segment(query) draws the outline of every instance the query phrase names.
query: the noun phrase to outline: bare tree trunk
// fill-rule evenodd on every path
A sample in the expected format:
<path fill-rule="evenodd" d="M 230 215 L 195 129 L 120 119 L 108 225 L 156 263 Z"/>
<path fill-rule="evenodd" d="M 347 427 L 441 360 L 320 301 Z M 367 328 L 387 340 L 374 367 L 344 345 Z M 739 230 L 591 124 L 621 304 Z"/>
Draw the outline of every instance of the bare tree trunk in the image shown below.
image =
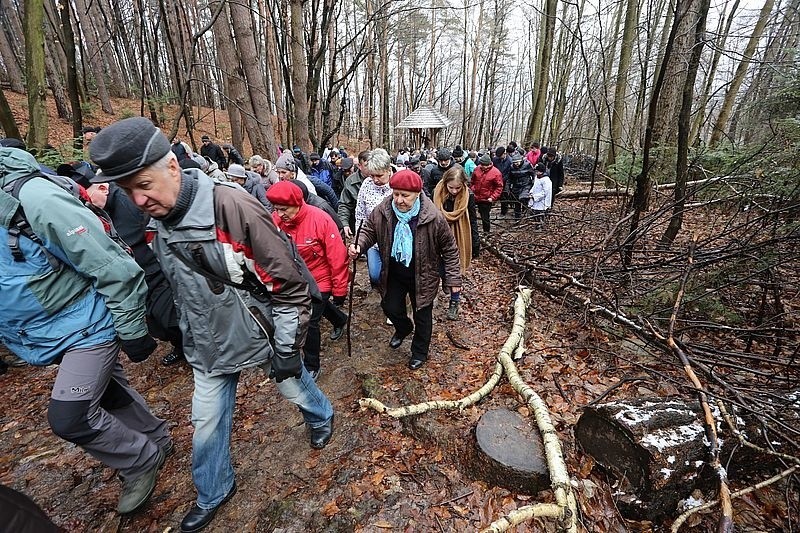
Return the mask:
<path fill-rule="evenodd" d="M 629 267 L 632 263 L 634 246 L 638 238 L 638 229 L 641 216 L 646 210 L 649 202 L 650 180 L 649 174 L 650 170 L 650 152 L 653 141 L 653 132 L 659 105 L 659 99 L 666 75 L 667 65 L 670 60 L 678 30 L 686 11 L 684 2 L 689 0 L 676 0 L 675 17 L 666 43 L 660 68 L 657 73 L 648 111 L 648 118 L 643 148 L 642 170 L 637 176 L 632 208 L 630 231 L 623 245 L 622 256 L 622 262 L 625 267 Z"/>
<path fill-rule="evenodd" d="M 8 39 L 7 32 L 0 19 L 0 56 L 6 69 L 11 90 L 19 94 L 24 93 L 23 76 L 18 60 L 14 52 Z"/>
<path fill-rule="evenodd" d="M 72 113 L 72 122 L 73 136 L 76 140 L 81 136 L 82 122 L 82 109 L 80 103 L 80 98 L 76 64 L 74 35 L 71 22 L 71 11 L 68 5 L 60 4 L 57 7 L 61 24 L 61 34 L 63 50 L 67 60 L 66 84 Z"/>
<path fill-rule="evenodd" d="M 766 0 L 760 12 L 759 18 L 744 51 L 733 78 L 726 94 L 709 141 L 709 146 L 713 148 L 717 146 L 725 132 L 733 107 L 735 101 L 748 69 L 750 63 L 756 50 L 757 45 L 762 35 L 774 5 L 774 0 Z"/>
<path fill-rule="evenodd" d="M 27 137 L 27 144 L 30 149 L 41 150 L 48 144 L 48 119 L 46 103 L 46 93 L 44 31 L 44 7 L 43 2 L 35 0 L 25 0 L 25 10 L 24 27 L 26 58 L 26 72 L 29 126 Z"/>
<path fill-rule="evenodd" d="M 688 65 L 688 70 L 683 89 L 681 106 L 678 122 L 676 177 L 676 185 L 674 193 L 674 199 L 673 212 L 668 225 L 659 243 L 665 247 L 671 246 L 682 226 L 682 220 L 686 197 L 686 184 L 688 180 L 688 150 L 690 142 L 690 125 L 692 106 L 694 99 L 694 87 L 703 51 L 707 16 L 709 9 L 710 0 L 700 0 L 697 10 L 697 20 L 694 40 L 694 44 Z"/>
<path fill-rule="evenodd" d="M 620 142 L 625 111 L 626 94 L 628 81 L 628 72 L 630 68 L 636 26 L 638 21 L 638 0 L 627 0 L 625 18 L 616 79 L 615 83 L 614 104 L 612 114 L 609 149 L 606 159 L 606 166 L 614 165 L 616 158 L 616 145 Z"/>
<path fill-rule="evenodd" d="M 272 106 L 268 96 L 267 89 L 260 67 L 260 62 L 256 52 L 255 43 L 249 11 L 244 5 L 235 2 L 228 4 L 230 11 L 241 63 L 247 89 L 249 93 L 250 107 L 254 110 L 253 127 L 248 129 L 248 133 L 253 153 L 275 154 L 276 150 L 275 136 L 272 124 L 270 120 Z M 241 144 L 237 148 L 242 149 Z"/>
<path fill-rule="evenodd" d="M 239 77 L 240 67 L 239 60 L 234 45 L 231 24 L 224 10 L 213 25 L 213 32 L 217 49 L 217 64 L 223 69 L 224 93 L 228 100 L 227 110 L 230 122 L 230 141 L 236 146 L 241 146 L 243 142 L 242 128 L 243 112 L 248 112 L 253 108 L 248 106 L 250 101 L 243 80 Z M 214 13 L 219 7 L 219 3 L 215 1 L 209 4 L 208 9 Z"/>
<path fill-rule="evenodd" d="M 266 29 L 265 33 L 266 37 L 266 51 L 269 74 L 273 96 L 273 102 L 276 111 L 275 115 L 278 123 L 278 129 L 276 137 L 284 142 L 288 140 L 288 133 L 286 129 L 286 111 L 284 103 L 285 95 L 281 82 L 282 78 L 276 55 L 277 51 L 277 47 L 274 35 L 274 28 L 271 27 Z M 274 158 L 277 152 L 272 152 L 268 158 Z"/>
<path fill-rule="evenodd" d="M 106 84 L 105 73 L 101 56 L 101 52 L 97 34 L 88 11 L 85 0 L 75 0 L 76 8 L 78 17 L 79 25 L 83 30 L 85 38 L 84 42 L 88 56 L 88 61 L 95 83 L 101 103 L 102 110 L 106 113 L 113 114 L 113 109 Z"/>
<path fill-rule="evenodd" d="M 537 69 L 534 87 L 534 103 L 525 137 L 526 143 L 541 138 L 543 122 L 547 100 L 547 96 L 549 76 L 549 68 L 552 52 L 554 31 L 556 20 L 557 0 L 545 0 L 545 10 L 542 15 L 542 23 L 543 29 L 539 52 L 537 59 Z"/>
<path fill-rule="evenodd" d="M 717 32 L 717 38 L 714 45 L 714 51 L 710 65 L 707 70 L 705 77 L 704 89 L 700 97 L 700 101 L 690 135 L 692 142 L 698 138 L 700 129 L 705 119 L 711 92 L 718 65 L 725 48 L 725 44 L 731 28 L 739 4 L 739 0 L 735 0 L 726 19 L 720 16 Z"/>
<path fill-rule="evenodd" d="M 293 110 L 293 131 L 294 143 L 299 145 L 305 151 L 309 150 L 312 146 L 309 134 L 309 109 L 307 95 L 307 69 L 306 56 L 304 48 L 303 0 L 290 0 L 291 20 L 291 40 L 290 44 L 292 63 L 291 71 Z"/>
<path fill-rule="evenodd" d="M 6 138 L 14 138 L 22 140 L 22 137 L 17 126 L 13 113 L 2 89 L 0 87 L 0 125 Z"/>

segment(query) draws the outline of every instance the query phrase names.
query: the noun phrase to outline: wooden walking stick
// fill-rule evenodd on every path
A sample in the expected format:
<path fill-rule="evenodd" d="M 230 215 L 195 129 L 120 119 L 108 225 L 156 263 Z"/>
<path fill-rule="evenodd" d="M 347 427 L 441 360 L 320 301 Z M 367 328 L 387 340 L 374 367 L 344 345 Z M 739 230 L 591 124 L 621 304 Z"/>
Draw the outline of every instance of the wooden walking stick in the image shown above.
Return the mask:
<path fill-rule="evenodd" d="M 351 327 L 353 308 L 353 291 L 355 280 L 356 268 L 358 257 L 357 257 L 352 260 L 352 272 L 350 276 L 350 282 L 348 298 L 348 317 L 346 326 L 346 330 L 347 352 L 349 358 L 352 355 L 351 348 Z M 358 246 L 358 239 L 362 228 L 363 222 L 363 218 L 359 223 L 354 240 L 355 245 Z"/>

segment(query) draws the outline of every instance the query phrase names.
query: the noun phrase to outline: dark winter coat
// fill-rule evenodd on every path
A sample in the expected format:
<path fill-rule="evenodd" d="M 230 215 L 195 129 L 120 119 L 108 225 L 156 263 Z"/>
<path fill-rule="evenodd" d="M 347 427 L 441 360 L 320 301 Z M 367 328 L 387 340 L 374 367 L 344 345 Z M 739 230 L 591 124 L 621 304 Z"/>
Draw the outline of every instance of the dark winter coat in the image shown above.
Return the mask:
<path fill-rule="evenodd" d="M 246 171 L 246 180 L 243 187 L 246 191 L 254 197 L 270 212 L 275 211 L 271 203 L 266 197 L 266 188 L 260 175 L 250 171 Z"/>
<path fill-rule="evenodd" d="M 444 216 L 428 197 L 421 193 L 420 197 L 420 211 L 416 219 L 416 227 L 413 233 L 413 259 L 416 276 L 415 283 L 415 302 L 418 310 L 432 304 L 441 283 L 439 266 L 442 262 L 444 266 L 444 285 L 448 287 L 460 287 L 462 283 L 459 255 L 454 236 Z M 389 196 L 376 206 L 363 226 L 357 243 L 361 250 L 366 250 L 377 243 L 382 259 L 380 282 L 382 295 L 386 294 L 387 284 L 392 282 L 388 275 L 395 227 L 398 221 L 392 207 L 393 198 Z M 409 225 L 414 226 L 414 219 Z"/>
<path fill-rule="evenodd" d="M 200 154 L 210 160 L 216 163 L 221 170 L 227 169 L 227 158 L 221 147 L 215 143 L 210 142 L 207 144 L 203 144 L 200 150 Z"/>
<path fill-rule="evenodd" d="M 544 157 L 543 161 L 547 170 L 552 183 L 552 190 L 554 196 L 563 189 L 564 179 L 564 170 L 562 157 L 559 153 L 552 161 L 548 157 Z"/>
<path fill-rule="evenodd" d="M 228 168 L 231 164 L 238 164 L 244 166 L 245 162 L 243 157 L 232 145 L 227 148 L 228 153 L 227 160 L 227 164 Z"/>
<path fill-rule="evenodd" d="M 359 169 L 345 179 L 342 192 L 340 194 L 337 212 L 339 219 L 343 225 L 350 227 L 351 231 L 355 232 L 357 228 L 355 228 L 355 209 L 360 188 L 364 178 Z"/>
<path fill-rule="evenodd" d="M 181 336 L 178 326 L 178 319 L 171 288 L 161 269 L 155 254 L 148 244 L 146 237 L 146 229 L 149 217 L 137 208 L 122 189 L 113 182 L 109 184 L 109 193 L 105 207 L 120 237 L 133 250 L 135 262 L 144 270 L 148 293 L 146 305 L 148 326 L 150 334 L 159 339 L 176 343 L 180 342 Z"/>
<path fill-rule="evenodd" d="M 450 164 L 446 167 L 441 167 L 439 164 L 431 165 L 430 170 L 426 177 L 426 181 L 422 182 L 425 184 L 425 192 L 428 197 L 432 197 L 433 191 L 441 180 L 444 173 L 456 165 L 455 161 L 451 159 Z"/>
<path fill-rule="evenodd" d="M 527 197 L 529 191 L 532 185 L 534 172 L 532 167 L 528 161 L 525 159 L 519 167 L 512 164 L 508 182 L 510 191 L 516 199 Z"/>

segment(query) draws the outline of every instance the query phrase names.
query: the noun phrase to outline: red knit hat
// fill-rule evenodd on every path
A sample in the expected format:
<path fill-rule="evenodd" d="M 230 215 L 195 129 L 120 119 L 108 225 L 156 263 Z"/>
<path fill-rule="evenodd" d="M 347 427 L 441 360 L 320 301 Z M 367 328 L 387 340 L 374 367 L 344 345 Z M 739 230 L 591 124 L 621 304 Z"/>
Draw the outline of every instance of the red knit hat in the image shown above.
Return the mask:
<path fill-rule="evenodd" d="M 296 185 L 289 179 L 284 181 L 280 181 L 270 186 L 266 195 L 268 200 L 272 203 L 277 205 L 300 206 L 303 204 L 303 194 L 301 188 Z"/>
<path fill-rule="evenodd" d="M 389 184 L 392 189 L 416 192 L 421 192 L 423 185 L 422 181 L 419 175 L 411 170 L 405 169 L 392 175 L 390 179 Z"/>

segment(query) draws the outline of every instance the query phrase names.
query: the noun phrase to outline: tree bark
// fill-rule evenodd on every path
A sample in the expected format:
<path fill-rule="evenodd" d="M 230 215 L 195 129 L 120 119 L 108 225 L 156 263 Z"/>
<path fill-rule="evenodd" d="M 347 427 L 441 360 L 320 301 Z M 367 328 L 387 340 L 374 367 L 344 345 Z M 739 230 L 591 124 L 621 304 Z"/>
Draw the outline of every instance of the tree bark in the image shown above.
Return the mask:
<path fill-rule="evenodd" d="M 16 93 L 21 94 L 25 92 L 23 81 L 23 76 L 18 59 L 14 53 L 7 35 L 7 31 L 4 27 L 0 20 L 0 58 L 2 58 L 6 71 L 11 90 Z"/>
<path fill-rule="evenodd" d="M 542 15 L 542 25 L 543 29 L 537 61 L 537 69 L 534 87 L 534 102 L 525 137 L 526 144 L 542 137 L 542 126 L 546 107 L 550 64 L 552 52 L 554 30 L 556 21 L 557 0 L 545 0 L 545 9 Z"/>
<path fill-rule="evenodd" d="M 81 137 L 81 132 L 83 119 L 81 106 L 77 73 L 77 65 L 75 49 L 74 35 L 71 22 L 71 11 L 68 5 L 60 4 L 57 7 L 61 24 L 62 47 L 67 60 L 66 82 L 67 92 L 72 112 L 72 120 L 73 138 L 77 139 Z"/>
<path fill-rule="evenodd" d="M 260 62 L 256 52 L 255 43 L 249 10 L 244 5 L 234 2 L 228 4 L 242 68 L 246 88 L 249 94 L 250 107 L 255 111 L 252 119 L 252 127 L 247 129 L 253 154 L 276 154 L 275 133 L 270 119 L 272 106 L 268 95 L 267 88 L 261 73 Z M 238 144 L 237 148 L 241 151 L 243 147 Z"/>
<path fill-rule="evenodd" d="M 630 67 L 636 26 L 638 21 L 638 0 L 627 0 L 623 32 L 615 84 L 614 103 L 611 120 L 609 151 L 606 158 L 605 165 L 610 166 L 616 162 L 617 144 L 621 142 L 628 81 L 628 74 Z"/>
<path fill-rule="evenodd" d="M 741 60 L 738 65 L 731 83 L 726 92 L 725 97 L 709 141 L 709 146 L 712 148 L 716 147 L 720 142 L 727 126 L 737 96 L 755 52 L 757 46 L 768 20 L 774 5 L 774 0 L 766 0 L 764 5 L 761 10 L 757 23 L 746 46 Z"/>
<path fill-rule="evenodd" d="M 1 87 L 0 90 L 0 125 L 6 138 L 15 138 L 21 140 L 23 140 L 16 123 L 13 113 Z"/>
<path fill-rule="evenodd" d="M 76 7 L 79 25 L 83 30 L 85 38 L 84 42 L 88 56 L 88 63 L 98 92 L 98 96 L 101 102 L 101 107 L 104 112 L 109 114 L 113 114 L 113 109 L 106 83 L 105 76 L 105 70 L 103 65 L 98 37 L 88 10 L 85 0 L 75 0 Z"/>
<path fill-rule="evenodd" d="M 309 111 L 307 89 L 308 82 L 306 56 L 304 47 L 303 7 L 304 0 L 290 0 L 291 21 L 290 36 L 290 44 L 292 64 L 291 69 L 291 79 L 293 110 L 293 142 L 303 150 L 308 151 L 312 146 L 309 134 Z"/>
<path fill-rule="evenodd" d="M 686 197 L 686 183 L 688 179 L 688 155 L 691 115 L 694 98 L 694 87 L 703 51 L 707 17 L 710 0 L 701 0 L 697 9 L 697 20 L 693 47 L 687 69 L 687 74 L 683 89 L 681 108 L 679 113 L 678 124 L 676 175 L 676 184 L 674 197 L 673 212 L 667 227 L 659 243 L 665 247 L 670 247 L 681 228 Z"/>
<path fill-rule="evenodd" d="M 27 137 L 27 145 L 29 149 L 42 150 L 48 143 L 48 119 L 46 101 L 46 95 L 47 87 L 45 73 L 44 16 L 44 7 L 43 2 L 35 0 L 25 0 L 25 10 L 24 27 L 26 58 L 26 72 L 29 126 Z"/>

